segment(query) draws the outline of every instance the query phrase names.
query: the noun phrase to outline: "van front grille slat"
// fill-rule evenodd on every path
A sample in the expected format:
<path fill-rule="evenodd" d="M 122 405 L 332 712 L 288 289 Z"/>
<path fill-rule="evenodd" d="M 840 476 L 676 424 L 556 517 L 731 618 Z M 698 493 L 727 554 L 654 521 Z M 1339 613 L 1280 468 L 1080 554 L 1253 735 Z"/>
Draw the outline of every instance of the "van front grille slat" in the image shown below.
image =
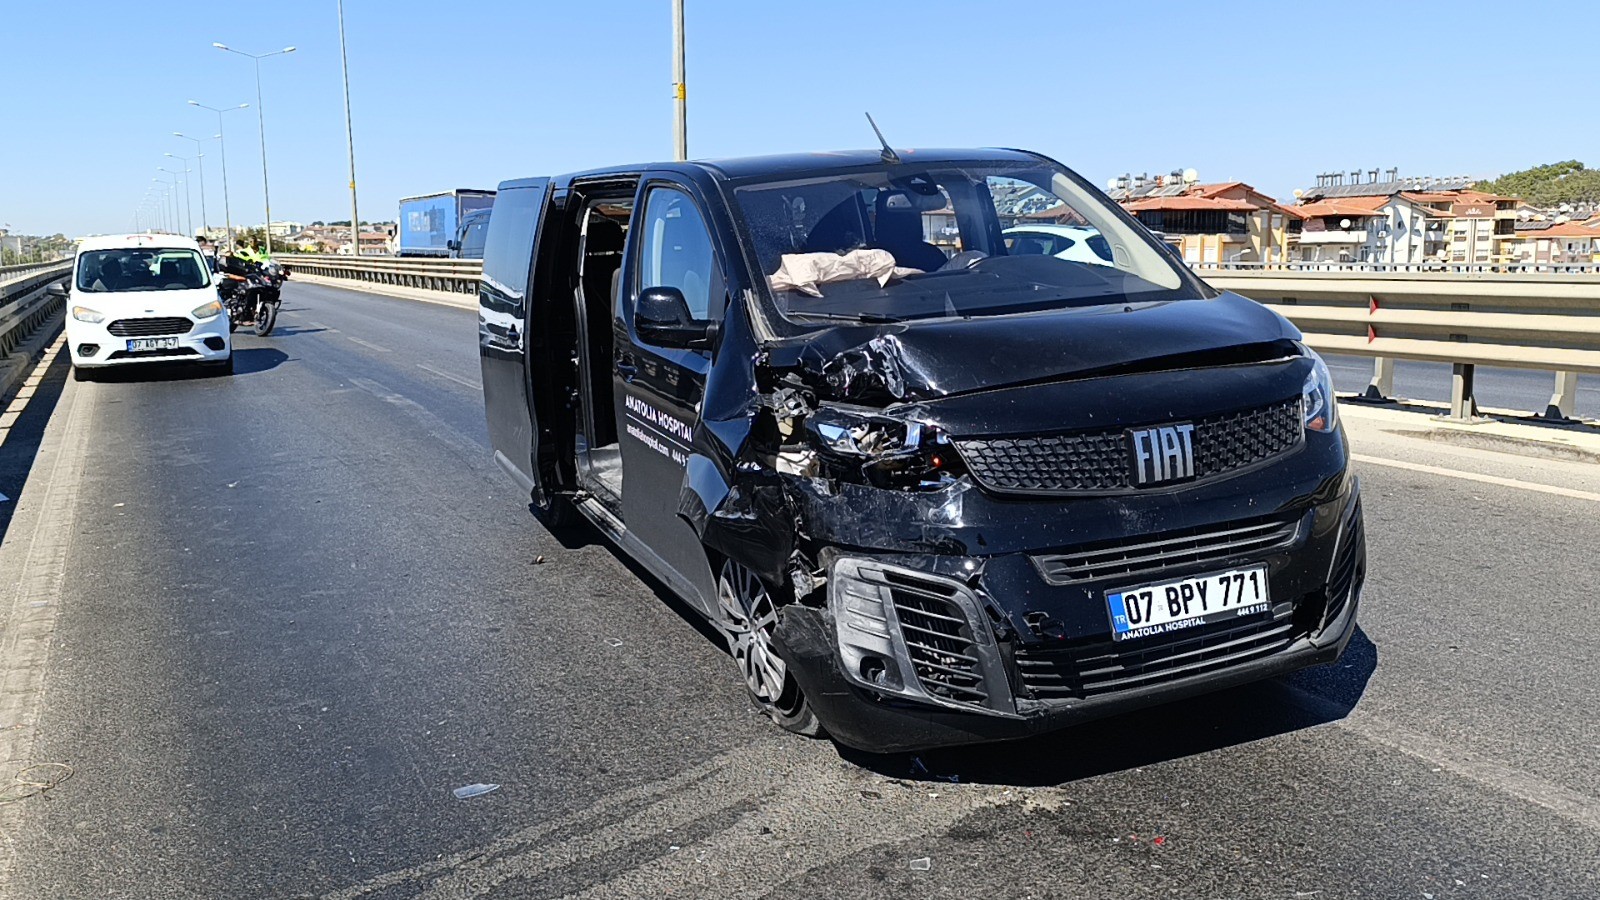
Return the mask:
<path fill-rule="evenodd" d="M 1132 540 L 1099 542 L 1060 553 L 1038 555 L 1032 558 L 1044 580 L 1053 585 L 1067 585 L 1117 577 L 1126 579 L 1178 567 L 1222 562 L 1231 559 L 1258 555 L 1292 545 L 1298 537 L 1300 520 L 1277 516 L 1167 532 L 1151 538 L 1142 536 Z"/>
<path fill-rule="evenodd" d="M 110 334 L 122 337 L 147 337 L 180 335 L 188 333 L 194 324 L 192 320 L 182 317 L 150 317 L 144 318 L 117 319 L 106 328 Z"/>
<path fill-rule="evenodd" d="M 1114 493 L 1134 491 L 1132 457 L 1125 427 L 1062 434 L 957 438 L 956 446 L 974 478 L 985 488 L 1000 493 L 1031 494 Z M 1200 482 L 1250 468 L 1296 449 L 1304 442 L 1304 427 L 1300 396 L 1259 407 L 1194 420 L 1193 445 L 1195 478 Z"/>

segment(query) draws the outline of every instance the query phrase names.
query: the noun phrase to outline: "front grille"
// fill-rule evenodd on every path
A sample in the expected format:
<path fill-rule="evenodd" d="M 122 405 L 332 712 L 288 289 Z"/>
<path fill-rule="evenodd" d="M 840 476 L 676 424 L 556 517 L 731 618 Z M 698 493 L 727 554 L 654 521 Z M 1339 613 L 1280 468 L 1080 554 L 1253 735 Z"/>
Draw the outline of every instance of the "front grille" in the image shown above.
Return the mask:
<path fill-rule="evenodd" d="M 1182 566 L 1217 563 L 1233 558 L 1254 555 L 1286 547 L 1294 543 L 1299 533 L 1299 519 L 1274 516 L 1179 530 L 1083 545 L 1067 552 L 1032 557 L 1045 581 L 1055 585 L 1066 585 L 1115 577 L 1128 578 Z"/>
<path fill-rule="evenodd" d="M 1140 642 L 1101 642 L 1074 648 L 1041 650 L 1020 647 L 1014 655 L 1020 684 L 1026 695 L 1037 700 L 1082 699 L 1112 692 L 1149 686 L 1222 669 L 1282 651 L 1296 637 L 1294 621 L 1287 615 L 1281 618 L 1257 621 L 1186 638 L 1140 646 Z"/>
<path fill-rule="evenodd" d="M 120 319 L 112 322 L 108 327 L 108 331 L 114 335 L 124 337 L 144 337 L 178 335 L 188 333 L 194 324 L 191 319 L 180 317 L 152 317 L 148 318 Z"/>
<path fill-rule="evenodd" d="M 987 699 L 982 668 L 969 623 L 953 599 L 955 588 L 937 581 L 920 579 L 893 571 L 884 571 L 883 576 L 888 586 L 904 642 L 918 680 L 929 694 L 964 703 L 983 704 Z"/>
<path fill-rule="evenodd" d="M 1002 493 L 1045 494 L 1121 492 L 1133 489 L 1131 453 L 1124 428 L 1053 435 L 957 439 L 956 446 L 973 476 L 983 487 Z M 1196 480 L 1204 480 L 1243 470 L 1293 450 L 1301 444 L 1304 434 L 1301 399 L 1297 397 L 1275 404 L 1194 420 L 1193 446 Z"/>
<path fill-rule="evenodd" d="M 1365 543 L 1363 518 L 1358 504 L 1352 515 L 1351 522 L 1342 536 L 1337 557 L 1333 566 L 1327 593 L 1327 610 L 1323 620 L 1324 627 L 1336 619 L 1342 613 L 1352 596 L 1354 586 L 1365 563 Z"/>
<path fill-rule="evenodd" d="M 181 356 L 190 356 L 199 355 L 197 350 L 189 347 L 178 347 L 180 348 L 157 350 L 129 351 L 123 350 L 112 352 L 107 358 L 112 360 L 121 359 L 166 358 Z"/>

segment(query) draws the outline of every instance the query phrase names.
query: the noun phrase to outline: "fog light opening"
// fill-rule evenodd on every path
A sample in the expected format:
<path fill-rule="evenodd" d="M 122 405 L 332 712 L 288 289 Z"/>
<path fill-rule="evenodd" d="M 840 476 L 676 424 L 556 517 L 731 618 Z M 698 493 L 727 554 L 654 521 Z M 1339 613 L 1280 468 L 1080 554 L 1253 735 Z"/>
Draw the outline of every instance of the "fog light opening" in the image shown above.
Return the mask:
<path fill-rule="evenodd" d="M 219 351 L 225 348 L 225 341 L 220 336 L 207 336 L 203 341 L 206 347 L 213 351 Z"/>
<path fill-rule="evenodd" d="M 97 354 L 100 348 L 98 344 L 87 343 L 83 343 L 77 346 L 77 354 L 81 357 L 91 357 Z"/>

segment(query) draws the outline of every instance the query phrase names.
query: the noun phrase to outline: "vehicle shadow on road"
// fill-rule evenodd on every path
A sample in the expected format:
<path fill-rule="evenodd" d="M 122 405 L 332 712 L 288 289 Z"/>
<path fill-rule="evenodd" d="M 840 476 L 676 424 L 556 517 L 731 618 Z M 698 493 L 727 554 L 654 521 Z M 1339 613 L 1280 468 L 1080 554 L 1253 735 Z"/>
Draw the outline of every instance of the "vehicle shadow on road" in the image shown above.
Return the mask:
<path fill-rule="evenodd" d="M 1048 735 L 1013 742 L 929 751 L 916 754 L 868 754 L 838 746 L 842 758 L 888 777 L 1015 786 L 1053 786 L 1236 746 L 1340 720 L 1356 706 L 1377 666 L 1378 650 L 1359 625 L 1344 656 L 1336 663 L 1282 677 L 1070 727 Z"/>
<path fill-rule="evenodd" d="M 11 520 L 40 448 L 45 429 L 62 395 L 70 367 L 68 353 L 58 352 L 45 369 L 40 382 L 17 419 L 4 429 L 3 442 L 0 446 L 0 494 L 9 499 L 0 503 L 0 541 L 4 540 Z M 11 401 L 9 397 L 0 397 L 0 410 L 5 410 Z"/>
<path fill-rule="evenodd" d="M 131 383 L 220 378 L 222 374 L 210 365 L 190 363 L 175 363 L 169 364 L 151 363 L 148 364 L 111 367 L 94 372 L 94 380 L 107 383 Z M 290 360 L 287 354 L 274 348 L 234 348 L 234 376 L 250 375 L 269 371 Z"/>

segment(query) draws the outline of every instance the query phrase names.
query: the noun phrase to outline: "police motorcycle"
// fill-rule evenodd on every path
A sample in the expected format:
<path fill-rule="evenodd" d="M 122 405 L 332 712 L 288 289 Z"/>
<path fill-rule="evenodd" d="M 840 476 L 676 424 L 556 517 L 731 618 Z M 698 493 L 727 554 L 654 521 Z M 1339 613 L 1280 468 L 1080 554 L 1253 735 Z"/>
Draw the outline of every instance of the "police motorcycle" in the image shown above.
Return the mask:
<path fill-rule="evenodd" d="M 238 253 L 226 255 L 220 262 L 218 284 L 219 296 L 228 311 L 230 319 L 230 331 L 236 331 L 240 325 L 251 325 L 257 335 L 268 336 L 274 328 L 281 303 L 280 291 L 283 277 L 276 277 L 262 264 Z"/>

